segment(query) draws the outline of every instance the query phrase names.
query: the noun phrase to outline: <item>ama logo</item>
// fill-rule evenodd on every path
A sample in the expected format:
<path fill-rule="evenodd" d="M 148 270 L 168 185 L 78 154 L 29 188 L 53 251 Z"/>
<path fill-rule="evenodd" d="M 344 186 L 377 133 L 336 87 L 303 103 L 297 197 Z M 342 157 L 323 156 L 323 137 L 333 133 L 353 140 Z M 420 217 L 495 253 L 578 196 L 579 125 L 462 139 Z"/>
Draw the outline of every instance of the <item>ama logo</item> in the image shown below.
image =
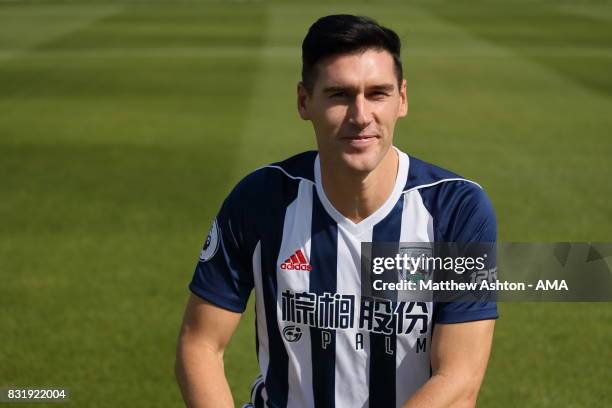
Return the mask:
<path fill-rule="evenodd" d="M 219 244 L 219 232 L 217 220 L 215 219 L 213 222 L 205 242 L 202 250 L 200 254 L 200 261 L 205 262 L 213 257 L 217 251 Z"/>

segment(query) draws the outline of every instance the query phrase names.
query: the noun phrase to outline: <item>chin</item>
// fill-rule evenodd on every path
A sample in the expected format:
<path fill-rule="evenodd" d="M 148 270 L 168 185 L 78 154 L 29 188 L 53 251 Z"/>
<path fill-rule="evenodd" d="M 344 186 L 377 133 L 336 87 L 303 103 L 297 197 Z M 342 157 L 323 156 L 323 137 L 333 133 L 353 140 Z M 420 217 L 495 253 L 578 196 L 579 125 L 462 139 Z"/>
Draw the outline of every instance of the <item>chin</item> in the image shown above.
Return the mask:
<path fill-rule="evenodd" d="M 341 156 L 341 160 L 349 170 L 353 171 L 357 173 L 368 173 L 375 169 L 379 164 L 384 156 L 384 155 L 376 154 L 380 152 L 373 151 L 371 152 L 365 151 L 367 152 L 343 152 Z"/>

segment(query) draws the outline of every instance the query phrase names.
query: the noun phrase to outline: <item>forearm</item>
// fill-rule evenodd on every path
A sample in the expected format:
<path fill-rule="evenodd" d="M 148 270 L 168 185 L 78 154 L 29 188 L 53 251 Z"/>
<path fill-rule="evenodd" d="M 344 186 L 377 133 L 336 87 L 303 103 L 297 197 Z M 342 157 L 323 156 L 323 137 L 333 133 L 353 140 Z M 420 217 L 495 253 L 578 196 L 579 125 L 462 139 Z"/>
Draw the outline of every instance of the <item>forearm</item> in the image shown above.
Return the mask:
<path fill-rule="evenodd" d="M 465 382 L 459 381 L 455 378 L 441 374 L 435 374 L 401 407 L 405 408 L 470 408 L 475 406 L 477 396 L 479 388 L 479 384 L 472 384 Z"/>
<path fill-rule="evenodd" d="M 192 408 L 234 408 L 231 392 L 224 373 L 223 358 L 222 353 L 192 342 L 181 340 L 178 348 L 175 368 L 177 380 L 187 407 Z"/>

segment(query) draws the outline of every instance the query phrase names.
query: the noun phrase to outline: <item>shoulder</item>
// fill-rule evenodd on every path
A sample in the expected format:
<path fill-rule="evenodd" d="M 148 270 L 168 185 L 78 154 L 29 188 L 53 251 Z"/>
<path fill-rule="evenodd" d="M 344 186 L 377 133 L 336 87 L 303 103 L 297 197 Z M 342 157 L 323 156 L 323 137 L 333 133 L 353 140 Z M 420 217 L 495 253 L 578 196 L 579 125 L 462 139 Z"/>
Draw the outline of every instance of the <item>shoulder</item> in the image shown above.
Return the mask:
<path fill-rule="evenodd" d="M 235 185 L 224 201 L 222 208 L 223 212 L 227 213 L 230 217 L 241 220 L 240 223 L 245 229 L 260 230 L 270 224 L 279 220 L 284 213 L 286 208 L 297 196 L 299 185 L 302 181 L 314 183 L 314 163 L 317 153 L 316 151 L 307 151 L 291 157 L 283 161 L 273 163 L 260 167 L 244 177 Z"/>
<path fill-rule="evenodd" d="M 476 182 L 453 172 L 410 156 L 409 171 L 404 191 L 406 193 L 419 194 L 423 204 L 433 218 L 436 225 L 438 237 L 449 241 L 480 239 L 495 240 L 496 231 L 495 224 L 495 215 L 492 203 L 482 187 Z"/>
<path fill-rule="evenodd" d="M 465 187 L 469 189 L 481 189 L 480 185 L 473 181 L 465 178 L 458 174 L 409 155 L 409 170 L 407 180 L 405 187 L 405 191 L 422 190 L 430 188 L 439 189 L 444 187 L 449 188 L 458 188 Z"/>
<path fill-rule="evenodd" d="M 279 194 L 289 193 L 302 181 L 314 183 L 314 163 L 317 155 L 317 151 L 307 151 L 295 155 L 285 160 L 268 164 L 253 171 L 240 180 L 233 189 L 228 198 L 238 198 L 242 199 L 255 198 L 259 198 L 258 202 L 266 197 L 278 199 Z"/>

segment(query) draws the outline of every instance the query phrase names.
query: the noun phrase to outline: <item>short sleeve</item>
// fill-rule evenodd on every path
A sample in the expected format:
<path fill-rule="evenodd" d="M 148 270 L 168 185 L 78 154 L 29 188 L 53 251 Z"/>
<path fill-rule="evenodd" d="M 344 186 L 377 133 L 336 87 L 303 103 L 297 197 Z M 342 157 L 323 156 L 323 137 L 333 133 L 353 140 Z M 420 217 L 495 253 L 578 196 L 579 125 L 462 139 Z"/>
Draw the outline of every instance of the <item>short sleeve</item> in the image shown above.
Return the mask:
<path fill-rule="evenodd" d="M 245 310 L 253 284 L 252 270 L 247 241 L 248 232 L 245 227 L 245 210 L 239 184 L 227 197 L 212 224 L 206 239 L 189 288 L 196 295 L 218 306 L 231 311 L 241 313 Z"/>
<path fill-rule="evenodd" d="M 447 189 L 442 195 L 446 206 L 453 209 L 447 212 L 449 216 L 444 225 L 444 240 L 448 242 L 467 243 L 478 242 L 481 249 L 484 245 L 491 247 L 486 251 L 491 254 L 486 263 L 486 268 L 491 269 L 496 267 L 495 247 L 497 239 L 497 228 L 494 210 L 491 202 L 483 190 L 478 186 L 469 182 L 462 182 L 457 186 L 452 186 L 450 182 Z M 494 319 L 499 318 L 496 301 L 486 299 L 482 301 L 471 301 L 439 302 L 434 305 L 434 323 L 457 323 L 480 320 Z"/>

